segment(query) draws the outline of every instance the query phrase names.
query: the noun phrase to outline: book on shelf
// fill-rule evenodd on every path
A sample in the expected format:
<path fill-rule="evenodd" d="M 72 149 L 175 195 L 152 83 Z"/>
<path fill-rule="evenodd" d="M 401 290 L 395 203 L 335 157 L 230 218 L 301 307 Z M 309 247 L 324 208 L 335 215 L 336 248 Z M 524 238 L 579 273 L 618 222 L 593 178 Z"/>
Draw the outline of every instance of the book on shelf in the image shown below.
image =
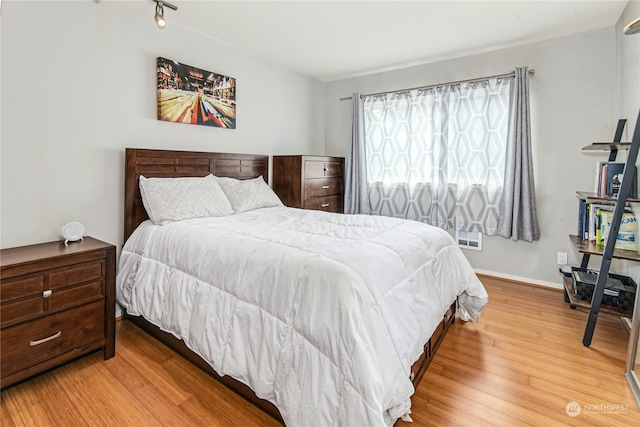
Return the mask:
<path fill-rule="evenodd" d="M 608 236 L 610 226 L 615 207 L 613 204 L 607 204 L 589 203 L 583 199 L 579 200 L 578 230 L 577 235 L 581 238 L 597 245 L 604 245 Z M 616 244 L 616 248 L 621 249 L 638 250 L 638 222 L 636 217 L 629 208 L 625 208 L 618 235 L 618 240 Z"/>
<path fill-rule="evenodd" d="M 589 219 L 588 228 L 588 240 L 594 243 L 598 244 L 602 244 L 603 239 L 601 235 L 602 231 L 601 227 L 603 216 L 606 212 L 612 212 L 614 208 L 614 205 L 593 204 L 589 204 L 588 208 L 589 212 L 588 221 Z"/>
<path fill-rule="evenodd" d="M 577 235 L 584 240 L 588 240 L 588 230 L 586 226 L 588 222 L 587 217 L 588 219 L 588 205 L 585 199 L 579 199 L 578 220 L 578 230 Z"/>
<path fill-rule="evenodd" d="M 604 223 L 606 219 L 607 212 L 611 212 L 610 207 L 601 207 L 596 209 L 594 216 L 595 240 L 594 238 L 595 243 L 599 245 L 603 245 L 605 240 L 604 235 L 608 230 L 605 229 Z"/>
<path fill-rule="evenodd" d="M 578 226 L 578 234 L 582 239 L 591 241 L 591 242 L 596 243 L 597 235 L 599 229 L 600 219 L 598 215 L 600 210 L 609 209 L 613 209 L 614 205 L 609 205 L 590 203 L 583 199 L 580 199 Z"/>
<path fill-rule="evenodd" d="M 616 240 L 615 248 L 625 250 L 638 251 L 638 222 L 637 218 L 633 212 L 623 212 L 623 215 L 619 227 Z M 597 241 L 598 234 L 596 238 L 596 243 L 599 244 L 606 245 L 614 212 L 607 210 L 602 210 L 599 212 L 600 218 L 599 222 L 600 228 L 600 232 L 599 236 L 602 241 Z"/>
<path fill-rule="evenodd" d="M 596 179 L 594 192 L 600 196 L 613 197 L 617 197 L 621 186 L 624 173 L 625 163 L 621 162 L 609 162 L 601 161 L 597 163 Z M 637 198 L 637 168 L 634 164 L 634 172 L 632 178 L 631 187 L 628 198 Z"/>

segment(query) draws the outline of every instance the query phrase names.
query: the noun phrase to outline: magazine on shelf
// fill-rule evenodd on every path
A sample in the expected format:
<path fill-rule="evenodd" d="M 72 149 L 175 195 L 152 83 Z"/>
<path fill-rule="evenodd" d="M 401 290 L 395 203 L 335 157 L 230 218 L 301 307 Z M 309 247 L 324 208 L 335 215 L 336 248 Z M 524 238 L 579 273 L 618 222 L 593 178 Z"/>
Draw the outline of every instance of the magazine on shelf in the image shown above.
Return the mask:
<path fill-rule="evenodd" d="M 637 218 L 633 212 L 624 212 L 618 230 L 615 248 L 625 250 L 638 251 L 638 222 Z M 600 214 L 600 230 L 602 242 L 598 244 L 606 245 L 614 212 L 602 210 Z"/>

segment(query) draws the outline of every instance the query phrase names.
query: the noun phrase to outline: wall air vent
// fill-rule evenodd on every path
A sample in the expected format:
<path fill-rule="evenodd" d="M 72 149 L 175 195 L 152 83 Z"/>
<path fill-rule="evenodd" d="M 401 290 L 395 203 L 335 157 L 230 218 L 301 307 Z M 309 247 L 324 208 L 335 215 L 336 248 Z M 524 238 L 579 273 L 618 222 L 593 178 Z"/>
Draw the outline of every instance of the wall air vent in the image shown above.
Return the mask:
<path fill-rule="evenodd" d="M 482 232 L 455 230 L 455 238 L 457 243 L 459 247 L 467 249 L 482 251 Z"/>

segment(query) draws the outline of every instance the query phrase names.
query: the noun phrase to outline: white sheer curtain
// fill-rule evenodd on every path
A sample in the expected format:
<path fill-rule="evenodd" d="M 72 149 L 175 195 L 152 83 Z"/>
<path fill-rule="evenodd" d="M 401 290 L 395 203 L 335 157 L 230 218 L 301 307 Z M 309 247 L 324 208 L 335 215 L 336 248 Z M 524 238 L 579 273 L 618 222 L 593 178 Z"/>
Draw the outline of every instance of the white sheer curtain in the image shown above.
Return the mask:
<path fill-rule="evenodd" d="M 426 222 L 440 227 L 482 232 L 491 235 L 496 234 L 503 188 L 509 100 L 509 82 L 501 79 L 440 87 L 423 91 L 414 91 L 364 97 L 364 124 L 369 201 L 372 214 L 400 217 Z"/>

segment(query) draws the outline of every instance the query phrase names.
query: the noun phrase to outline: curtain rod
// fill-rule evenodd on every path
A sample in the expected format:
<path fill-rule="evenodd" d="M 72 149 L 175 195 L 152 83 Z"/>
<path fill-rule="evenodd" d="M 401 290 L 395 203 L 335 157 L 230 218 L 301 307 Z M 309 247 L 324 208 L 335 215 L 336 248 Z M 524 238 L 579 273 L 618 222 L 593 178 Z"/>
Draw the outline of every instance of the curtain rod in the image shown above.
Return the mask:
<path fill-rule="evenodd" d="M 367 94 L 361 95 L 361 97 L 375 96 L 393 93 L 406 92 L 414 90 L 425 90 L 447 85 L 452 85 L 491 79 L 498 78 L 510 78 L 515 77 L 515 70 L 514 72 L 496 75 L 463 80 L 456 81 L 444 83 L 434 84 L 426 86 L 415 87 L 406 89 L 396 90 Z M 353 96 L 346 97 L 340 98 L 340 101 L 351 100 Z M 534 76 L 536 70 L 532 69 L 528 71 L 530 76 Z"/>

